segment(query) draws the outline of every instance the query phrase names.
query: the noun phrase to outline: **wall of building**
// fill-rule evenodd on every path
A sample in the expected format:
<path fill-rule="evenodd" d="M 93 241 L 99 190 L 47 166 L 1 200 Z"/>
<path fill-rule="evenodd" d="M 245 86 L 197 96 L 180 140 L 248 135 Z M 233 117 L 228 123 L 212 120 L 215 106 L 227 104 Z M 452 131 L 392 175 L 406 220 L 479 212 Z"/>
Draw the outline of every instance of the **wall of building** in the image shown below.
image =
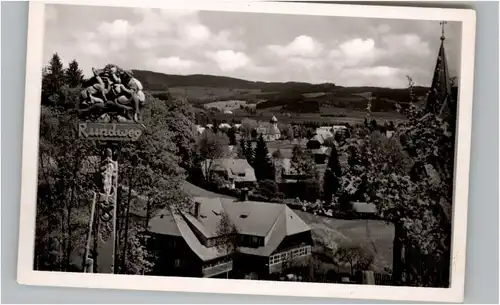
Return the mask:
<path fill-rule="evenodd" d="M 155 234 L 155 235 L 151 237 L 148 243 L 148 249 L 156 255 L 154 269 L 151 273 L 152 275 L 165 276 L 177 276 L 198 277 L 202 277 L 202 262 L 192 251 L 182 237 Z"/>

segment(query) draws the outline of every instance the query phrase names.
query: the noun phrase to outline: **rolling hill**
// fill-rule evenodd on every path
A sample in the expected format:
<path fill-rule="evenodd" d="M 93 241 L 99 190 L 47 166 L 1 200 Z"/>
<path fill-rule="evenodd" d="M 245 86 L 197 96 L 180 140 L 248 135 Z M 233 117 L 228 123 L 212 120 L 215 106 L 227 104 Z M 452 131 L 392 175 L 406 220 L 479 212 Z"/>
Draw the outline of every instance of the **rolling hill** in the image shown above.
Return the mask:
<path fill-rule="evenodd" d="M 366 106 L 366 98 L 358 96 L 358 94 L 371 92 L 373 97 L 372 106 L 372 111 L 393 112 L 395 103 L 399 103 L 403 106 L 408 103 L 409 93 L 407 88 L 399 89 L 363 86 L 359 87 L 348 87 L 338 86 L 332 83 L 314 84 L 302 82 L 270 82 L 250 81 L 231 77 L 199 74 L 189 75 L 175 75 L 143 70 L 133 70 L 134 74 L 143 83 L 145 90 L 160 94 L 168 89 L 173 96 L 185 96 L 192 104 L 203 104 L 227 100 L 244 100 L 250 103 L 258 104 L 257 109 L 275 108 L 279 107 L 286 111 L 293 112 L 319 112 L 322 106 L 350 109 L 355 110 L 364 110 Z M 423 87 L 413 87 L 414 92 L 419 98 L 428 93 L 429 88 Z"/>

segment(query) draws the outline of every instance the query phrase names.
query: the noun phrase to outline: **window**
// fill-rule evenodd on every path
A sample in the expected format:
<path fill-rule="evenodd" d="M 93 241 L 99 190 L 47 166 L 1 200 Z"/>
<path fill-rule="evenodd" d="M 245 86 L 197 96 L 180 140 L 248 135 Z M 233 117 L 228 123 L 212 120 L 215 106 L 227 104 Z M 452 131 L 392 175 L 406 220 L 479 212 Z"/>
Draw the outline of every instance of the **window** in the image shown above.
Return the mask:
<path fill-rule="evenodd" d="M 252 236 L 251 239 L 251 243 L 254 244 L 259 244 L 259 238 L 255 236 Z"/>

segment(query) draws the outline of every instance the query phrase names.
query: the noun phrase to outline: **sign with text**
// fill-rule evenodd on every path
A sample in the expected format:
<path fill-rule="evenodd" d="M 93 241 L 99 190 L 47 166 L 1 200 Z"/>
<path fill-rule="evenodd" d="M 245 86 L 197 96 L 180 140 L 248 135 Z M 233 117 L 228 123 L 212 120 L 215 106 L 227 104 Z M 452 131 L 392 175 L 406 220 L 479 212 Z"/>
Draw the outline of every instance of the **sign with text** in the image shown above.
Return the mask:
<path fill-rule="evenodd" d="M 145 129 L 143 125 L 139 124 L 129 123 L 103 123 L 83 122 L 78 123 L 78 131 L 79 137 L 91 140 L 118 141 L 137 141 L 143 133 Z"/>

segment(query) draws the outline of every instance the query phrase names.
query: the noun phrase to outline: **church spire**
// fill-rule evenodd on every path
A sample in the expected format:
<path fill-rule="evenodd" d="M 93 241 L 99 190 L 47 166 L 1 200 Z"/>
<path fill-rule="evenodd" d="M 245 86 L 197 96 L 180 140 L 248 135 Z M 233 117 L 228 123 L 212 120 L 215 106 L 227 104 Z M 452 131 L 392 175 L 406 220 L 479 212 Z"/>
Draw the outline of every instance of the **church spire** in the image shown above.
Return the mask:
<path fill-rule="evenodd" d="M 428 111 L 439 115 L 443 112 L 444 108 L 448 107 L 448 104 L 451 97 L 451 79 L 449 74 L 447 61 L 445 53 L 444 43 L 445 37 L 444 32 L 444 28 L 447 21 L 441 21 L 440 24 L 442 28 L 441 42 L 436 63 L 432 81 L 426 107 Z"/>
<path fill-rule="evenodd" d="M 448 23 L 445 21 L 441 21 L 440 24 L 442 28 L 442 34 L 440 39 L 442 40 L 440 41 L 444 41 L 445 39 L 444 31 L 445 25 L 446 24 Z"/>

